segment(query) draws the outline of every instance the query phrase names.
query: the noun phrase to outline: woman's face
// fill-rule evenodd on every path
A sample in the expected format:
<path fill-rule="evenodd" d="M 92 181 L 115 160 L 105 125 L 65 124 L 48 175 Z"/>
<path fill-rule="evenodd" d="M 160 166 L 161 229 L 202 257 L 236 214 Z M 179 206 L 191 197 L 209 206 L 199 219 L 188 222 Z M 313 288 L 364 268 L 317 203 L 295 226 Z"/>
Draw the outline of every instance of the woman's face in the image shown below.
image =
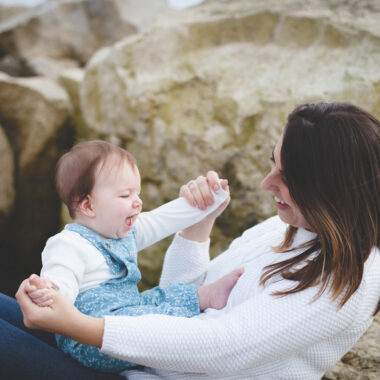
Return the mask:
<path fill-rule="evenodd" d="M 307 229 L 312 229 L 306 220 L 290 195 L 288 187 L 284 181 L 280 159 L 282 143 L 282 135 L 274 150 L 272 159 L 273 163 L 271 171 L 264 179 L 261 184 L 262 189 L 273 193 L 278 211 L 278 214 L 282 221 L 294 227 L 299 227 Z"/>

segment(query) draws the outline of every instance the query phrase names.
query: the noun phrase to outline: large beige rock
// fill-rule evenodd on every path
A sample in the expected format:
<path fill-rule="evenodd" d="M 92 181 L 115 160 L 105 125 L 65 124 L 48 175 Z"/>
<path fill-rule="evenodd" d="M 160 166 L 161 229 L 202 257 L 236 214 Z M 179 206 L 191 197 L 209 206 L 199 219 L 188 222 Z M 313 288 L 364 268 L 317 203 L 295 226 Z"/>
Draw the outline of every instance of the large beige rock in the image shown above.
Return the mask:
<path fill-rule="evenodd" d="M 10 212 L 12 208 L 15 196 L 14 185 L 14 161 L 13 152 L 6 136 L 1 126 L 0 127 L 0 155 L 1 159 L 0 164 L 0 179 L 1 177 L 0 186 L 0 227 L 1 229 L 6 217 Z"/>
<path fill-rule="evenodd" d="M 11 77 L 0 72 L 0 110 L 5 128 L 8 134 L 11 144 L 17 155 L 18 159 L 18 166 L 21 171 L 26 168 L 35 157 L 43 150 L 48 140 L 55 136 L 58 130 L 65 121 L 71 112 L 71 106 L 68 95 L 65 90 L 53 81 L 46 78 L 27 78 L 19 79 Z"/>
<path fill-rule="evenodd" d="M 372 324 L 365 334 L 361 338 L 351 349 L 348 353 L 343 356 L 339 363 L 327 372 L 323 378 L 325 380 L 378 380 L 380 376 L 380 314 L 379 312 Z"/>
<path fill-rule="evenodd" d="M 63 0 L 44 3 L 40 6 L 30 10 L 4 24 L 0 25 L 0 48 L 2 55 L 0 62 L 0 69 L 9 71 L 15 76 L 14 67 L 17 66 L 17 75 L 45 75 L 51 77 L 57 77 L 62 69 L 66 68 L 82 66 L 86 63 L 94 52 L 101 47 L 115 42 L 128 35 L 133 34 L 150 24 L 157 14 L 167 10 L 166 0 L 92 0 Z"/>
<path fill-rule="evenodd" d="M 80 105 L 80 98 L 79 89 L 84 76 L 84 70 L 80 68 L 70 68 L 62 71 L 58 79 L 59 84 L 65 89 L 70 99 L 70 101 L 73 107 L 73 119 L 78 136 L 79 135 L 83 138 L 85 138 L 87 129 L 83 116 L 82 111 Z"/>
<path fill-rule="evenodd" d="M 81 108 L 91 136 L 107 138 L 120 143 L 137 157 L 144 181 L 143 194 L 146 207 L 150 208 L 176 196 L 179 186 L 209 169 L 215 169 L 230 180 L 233 200 L 229 209 L 220 219 L 216 233 L 223 239 L 229 240 L 246 228 L 275 212 L 271 196 L 260 191 L 260 182 L 269 168 L 269 156 L 290 112 L 296 104 L 308 101 L 351 101 L 380 116 L 380 45 L 379 12 L 372 1 L 365 2 L 364 7 L 356 8 L 351 1 L 314 1 L 286 0 L 282 1 L 258 1 L 208 2 L 202 6 L 178 13 L 165 14 L 150 30 L 98 51 L 87 66 L 81 89 Z"/>
<path fill-rule="evenodd" d="M 55 168 L 58 157 L 73 143 L 73 129 L 70 123 L 71 108 L 67 94 L 58 84 L 46 78 L 32 78 L 16 79 L 0 73 L 0 120 L 12 150 L 11 156 L 14 161 L 14 171 L 10 162 L 7 170 L 15 173 L 16 198 L 12 209 L 0 231 L 0 251 L 2 263 L 0 277 L 0 289 L 13 295 L 18 283 L 29 274 L 40 270 L 40 254 L 48 237 L 55 234 L 60 224 L 60 202 L 55 190 Z M 2 161 L 10 156 L 3 154 L 8 149 L 3 143 L 2 156 Z"/>
<path fill-rule="evenodd" d="M 0 23 L 10 19 L 28 10 L 28 8 L 24 6 L 13 6 L 1 5 L 0 3 Z"/>

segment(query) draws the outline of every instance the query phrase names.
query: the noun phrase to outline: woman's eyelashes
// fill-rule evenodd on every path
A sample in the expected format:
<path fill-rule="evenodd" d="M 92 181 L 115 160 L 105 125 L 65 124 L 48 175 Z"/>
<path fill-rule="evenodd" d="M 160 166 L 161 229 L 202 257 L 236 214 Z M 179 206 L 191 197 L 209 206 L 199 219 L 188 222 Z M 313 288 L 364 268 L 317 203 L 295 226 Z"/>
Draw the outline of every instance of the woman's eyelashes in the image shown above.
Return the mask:
<path fill-rule="evenodd" d="M 273 150 L 270 157 L 270 161 L 274 164 L 275 162 L 274 156 L 274 152 Z"/>
<path fill-rule="evenodd" d="M 282 182 L 285 184 L 287 184 L 287 182 L 285 176 L 285 175 L 282 169 L 279 169 L 279 174 L 280 172 Z M 270 160 L 273 165 L 275 165 L 276 161 L 275 163 L 274 152 L 274 150 L 273 150 L 270 157 Z"/>

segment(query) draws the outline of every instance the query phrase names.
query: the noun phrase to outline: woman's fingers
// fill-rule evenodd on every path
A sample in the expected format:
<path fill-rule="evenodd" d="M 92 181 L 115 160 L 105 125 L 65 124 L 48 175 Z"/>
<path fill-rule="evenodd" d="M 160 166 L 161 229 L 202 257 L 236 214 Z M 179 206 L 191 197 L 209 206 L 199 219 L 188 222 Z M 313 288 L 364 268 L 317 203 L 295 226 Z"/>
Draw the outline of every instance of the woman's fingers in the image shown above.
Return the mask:
<path fill-rule="evenodd" d="M 220 188 L 220 182 L 218 174 L 214 171 L 208 171 L 207 174 L 207 181 L 209 185 L 209 187 L 213 189 L 216 193 Z"/>
<path fill-rule="evenodd" d="M 16 294 L 16 298 L 18 302 L 23 313 L 25 326 L 29 328 L 35 328 L 35 326 L 33 322 L 32 322 L 34 318 L 34 310 L 39 307 L 33 303 L 26 292 L 25 287 L 27 283 L 30 280 L 26 279 L 21 284 Z"/>
<path fill-rule="evenodd" d="M 199 192 L 204 202 L 204 208 L 206 208 L 214 203 L 214 198 L 212 194 L 206 177 L 200 176 L 195 181 L 197 185 L 198 189 Z"/>
<path fill-rule="evenodd" d="M 228 192 L 229 192 L 228 181 L 227 179 L 222 179 L 221 181 L 220 179 L 220 184 L 223 189 L 224 190 Z"/>
<path fill-rule="evenodd" d="M 179 195 L 180 197 L 184 197 L 189 203 L 191 205 L 195 207 L 197 207 L 197 203 L 192 193 L 189 189 L 187 184 L 185 185 L 183 185 L 180 189 Z"/>
<path fill-rule="evenodd" d="M 53 289 L 48 289 L 52 296 L 51 300 L 44 301 L 41 306 L 48 306 L 46 307 L 41 307 L 33 303 L 33 302 L 29 297 L 25 289 L 28 279 L 22 282 L 16 294 L 16 297 L 23 313 L 25 326 L 29 328 L 37 328 L 52 332 L 58 333 L 62 335 L 68 332 L 77 319 L 78 315 L 81 315 L 75 307 L 70 303 L 68 299 Z"/>
<path fill-rule="evenodd" d="M 198 207 L 203 210 L 206 209 L 208 204 L 207 191 L 209 192 L 207 183 L 204 177 L 199 177 L 195 180 L 191 180 L 180 188 L 180 196 L 185 197 L 190 204 L 195 207 Z M 210 194 L 212 199 L 211 192 Z"/>
<path fill-rule="evenodd" d="M 37 305 L 40 307 L 46 307 L 52 305 L 54 301 L 52 301 L 54 300 L 50 298 L 45 301 Z"/>
<path fill-rule="evenodd" d="M 203 210 L 214 203 L 214 198 L 212 194 L 211 189 L 216 192 L 222 187 L 224 190 L 229 191 L 228 186 L 228 181 L 224 179 L 220 181 L 218 174 L 214 171 L 209 171 L 206 176 L 208 177 L 200 176 L 195 180 L 190 180 L 187 184 L 182 186 L 180 190 L 180 196 L 185 197 L 191 205 L 196 206 Z"/>
<path fill-rule="evenodd" d="M 204 189 L 205 185 L 208 189 L 208 184 L 205 184 L 205 180 L 204 177 L 199 177 L 195 180 L 193 180 L 188 183 L 188 188 L 192 195 L 195 200 L 196 203 L 201 210 L 205 210 L 207 207 L 207 198 Z"/>

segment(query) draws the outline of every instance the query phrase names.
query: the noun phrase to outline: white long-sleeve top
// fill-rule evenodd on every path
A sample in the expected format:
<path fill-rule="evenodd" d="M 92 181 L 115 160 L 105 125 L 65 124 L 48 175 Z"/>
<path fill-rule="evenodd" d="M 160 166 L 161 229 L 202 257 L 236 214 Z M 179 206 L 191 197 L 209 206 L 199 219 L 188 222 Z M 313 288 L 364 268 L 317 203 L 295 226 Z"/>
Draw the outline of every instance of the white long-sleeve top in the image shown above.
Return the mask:
<path fill-rule="evenodd" d="M 61 292 L 74 303 L 78 293 L 95 287 L 112 278 L 119 277 L 125 275 L 125 269 L 116 275 L 112 273 L 103 255 L 93 244 L 76 232 L 67 230 L 63 231 L 49 238 L 42 253 L 42 265 L 41 276 L 49 279 L 58 286 Z M 179 198 L 149 212 L 144 212 L 139 215 L 135 223 L 136 231 L 137 247 L 139 251 L 172 234 L 198 222 L 215 210 L 229 195 L 221 188 L 217 193 L 213 193 L 215 202 L 204 211 L 189 205 L 185 198 Z"/>
<path fill-rule="evenodd" d="M 273 279 L 264 287 L 258 284 L 263 267 L 297 254 L 299 250 L 288 253 L 275 253 L 271 247 L 278 245 L 283 239 L 286 225 L 276 216 L 248 230 L 239 238 L 233 241 L 229 249 L 210 262 L 208 252 L 208 243 L 198 243 L 186 240 L 177 235 L 167 253 L 160 285 L 165 286 L 173 282 L 182 281 L 198 283 L 209 283 L 236 268 L 244 266 L 245 271 L 232 291 L 226 307 L 220 311 L 210 309 L 191 319 L 161 315 L 147 315 L 138 317 L 122 316 L 105 316 L 105 327 L 101 352 L 146 366 L 137 370 L 124 371 L 128 379 L 249 379 L 259 380 L 282 379 L 318 379 L 354 344 L 370 325 L 380 294 L 380 249 L 374 248 L 365 264 L 363 280 L 359 288 L 341 309 L 337 309 L 337 302 L 331 302 L 330 294 L 326 293 L 312 303 L 318 289 L 313 287 L 300 292 L 282 297 L 274 297 L 270 293 L 293 286 L 290 280 L 277 281 Z M 296 246 L 315 237 L 313 233 L 299 228 L 292 246 Z"/>

